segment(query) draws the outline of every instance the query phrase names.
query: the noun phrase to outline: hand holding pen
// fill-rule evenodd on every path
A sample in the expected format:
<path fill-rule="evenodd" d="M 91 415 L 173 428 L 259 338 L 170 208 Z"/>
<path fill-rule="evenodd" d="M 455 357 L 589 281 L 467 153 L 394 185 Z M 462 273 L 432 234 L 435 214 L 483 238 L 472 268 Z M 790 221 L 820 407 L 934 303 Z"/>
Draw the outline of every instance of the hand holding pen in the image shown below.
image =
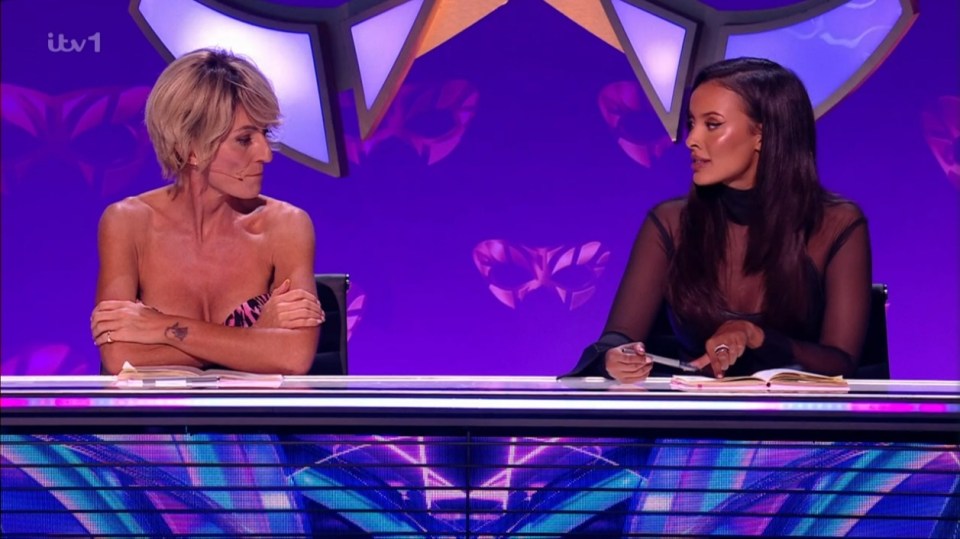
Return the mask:
<path fill-rule="evenodd" d="M 649 376 L 653 363 L 652 359 L 645 354 L 643 343 L 638 342 L 611 348 L 606 351 L 604 360 L 607 373 L 621 383 L 632 383 L 644 380 Z"/>
<path fill-rule="evenodd" d="M 681 361 L 677 359 L 669 358 L 644 352 L 644 356 L 652 362 L 681 370 L 685 372 L 690 372 L 694 373 L 701 372 L 699 369 L 692 365 Z M 621 352 L 627 355 L 637 355 L 634 345 L 627 345 L 622 347 L 621 348 Z"/>

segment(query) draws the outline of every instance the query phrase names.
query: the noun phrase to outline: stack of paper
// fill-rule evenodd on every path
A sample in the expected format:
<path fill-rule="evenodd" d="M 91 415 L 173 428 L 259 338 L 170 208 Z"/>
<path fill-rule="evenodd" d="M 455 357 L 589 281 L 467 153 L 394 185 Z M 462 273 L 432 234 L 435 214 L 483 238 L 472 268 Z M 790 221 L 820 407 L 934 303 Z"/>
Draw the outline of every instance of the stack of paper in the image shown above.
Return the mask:
<path fill-rule="evenodd" d="M 156 388 L 196 388 L 200 387 L 223 388 L 279 388 L 283 382 L 283 375 L 260 374 L 220 369 L 203 370 L 193 367 L 176 365 L 135 367 L 126 361 L 117 377 L 116 387 L 127 388 L 149 387 Z"/>

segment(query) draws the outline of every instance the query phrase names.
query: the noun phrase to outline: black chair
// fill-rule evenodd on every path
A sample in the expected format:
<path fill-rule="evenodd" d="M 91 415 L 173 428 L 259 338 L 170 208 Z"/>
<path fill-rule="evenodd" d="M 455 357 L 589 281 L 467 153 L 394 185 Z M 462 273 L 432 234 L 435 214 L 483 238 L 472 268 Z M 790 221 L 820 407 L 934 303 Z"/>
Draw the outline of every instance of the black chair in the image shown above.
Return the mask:
<path fill-rule="evenodd" d="M 324 310 L 326 320 L 321 327 L 321 334 L 314 361 L 308 374 L 313 375 L 346 375 L 348 371 L 347 354 L 347 305 L 346 294 L 349 287 L 349 274 L 316 274 L 315 278 L 317 289 L 317 296 Z"/>
<path fill-rule="evenodd" d="M 888 341 L 887 335 L 886 308 L 888 296 L 888 289 L 886 285 L 877 283 L 872 285 L 871 296 L 871 304 L 867 330 L 859 364 L 855 372 L 847 378 L 855 379 L 890 379 Z M 645 344 L 645 349 L 651 353 L 668 357 L 680 357 L 680 347 L 668 318 L 665 302 L 661 307 L 654 321 Z"/>
<path fill-rule="evenodd" d="M 860 362 L 856 371 L 848 378 L 867 379 L 890 379 L 888 340 L 886 317 L 886 308 L 888 297 L 888 289 L 886 285 L 878 283 L 873 285 L 871 292 L 871 305 L 867 330 L 861 354 Z"/>

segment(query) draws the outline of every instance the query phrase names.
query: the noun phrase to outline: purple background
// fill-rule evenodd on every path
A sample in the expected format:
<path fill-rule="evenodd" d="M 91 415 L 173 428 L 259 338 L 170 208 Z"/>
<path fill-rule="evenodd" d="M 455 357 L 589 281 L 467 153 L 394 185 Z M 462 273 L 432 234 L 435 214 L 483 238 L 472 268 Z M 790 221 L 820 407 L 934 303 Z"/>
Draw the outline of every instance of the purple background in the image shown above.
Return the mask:
<path fill-rule="evenodd" d="M 365 148 L 358 144 L 349 96 L 343 109 L 352 159 L 347 178 L 334 179 L 278 155 L 266 171 L 264 193 L 300 205 L 312 215 L 318 236 L 317 271 L 351 273 L 351 374 L 557 374 L 566 370 L 600 333 L 634 236 L 647 210 L 658 201 L 685 193 L 691 180 L 685 147 L 664 143 L 664 131 L 645 99 L 629 101 L 638 87 L 627 58 L 541 1 L 515 0 L 416 62 L 382 126 Z M 97 273 L 96 226 L 103 208 L 115 200 L 163 185 L 142 125 L 143 98 L 165 64 L 128 15 L 126 0 L 87 2 L 7 0 L 2 3 L 2 373 L 97 373 L 98 355 L 87 329 Z M 897 378 L 960 379 L 957 331 L 958 93 L 958 5 L 951 0 L 926 0 L 915 25 L 876 73 L 819 121 L 821 175 L 826 186 L 859 203 L 868 215 L 873 243 L 874 281 L 890 285 L 889 324 L 892 375 Z M 486 277 L 474 262 L 474 248 L 489 239 L 518 248 L 518 264 L 494 264 Z M 49 32 L 78 40 L 100 31 L 102 50 L 52 53 L 46 47 Z M 566 269 L 537 259 L 548 250 L 595 246 L 600 250 Z M 547 273 L 513 309 L 495 297 L 488 285 L 514 289 L 541 270 Z M 618 130 L 607 124 L 599 103 L 603 91 L 625 114 Z M 757 1 L 709 1 L 720 8 L 756 8 Z M 636 143 L 631 156 L 618 143 L 618 136 Z M 940 139 L 939 162 L 928 139 Z"/>

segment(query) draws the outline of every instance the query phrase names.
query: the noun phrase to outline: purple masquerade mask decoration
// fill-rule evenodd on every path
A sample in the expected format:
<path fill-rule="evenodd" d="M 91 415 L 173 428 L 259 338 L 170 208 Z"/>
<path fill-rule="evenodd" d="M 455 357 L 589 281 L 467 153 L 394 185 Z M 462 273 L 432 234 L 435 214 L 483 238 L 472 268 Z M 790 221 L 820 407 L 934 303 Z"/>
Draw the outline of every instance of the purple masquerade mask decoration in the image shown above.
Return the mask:
<path fill-rule="evenodd" d="M 674 144 L 663 130 L 639 83 L 632 81 L 621 81 L 608 84 L 601 91 L 598 98 L 600 111 L 607 125 L 611 127 L 617 136 L 617 143 L 631 159 L 645 167 L 650 168 L 654 160 L 659 157 Z"/>
<path fill-rule="evenodd" d="M 530 247 L 505 240 L 494 239 L 481 242 L 474 248 L 473 257 L 477 269 L 487 281 L 490 292 L 502 303 L 515 310 L 533 291 L 542 289 L 554 292 L 567 309 L 573 310 L 583 305 L 595 293 L 598 279 L 603 273 L 610 254 L 599 242 L 589 242 L 578 246 Z"/>
<path fill-rule="evenodd" d="M 348 159 L 353 163 L 358 164 L 384 142 L 395 139 L 408 146 L 430 166 L 447 157 L 459 144 L 476 111 L 478 92 L 471 83 L 461 80 L 451 80 L 440 83 L 408 83 L 403 85 L 379 126 L 366 140 L 361 140 L 355 126 L 351 131 L 345 134 L 345 146 Z M 347 116 L 352 102 L 348 94 L 341 94 L 341 104 Z"/>
<path fill-rule="evenodd" d="M 3 163 L 2 191 L 9 194 L 21 182 L 36 180 L 30 175 L 36 167 L 53 162 L 60 162 L 77 169 L 87 187 L 101 197 L 110 197 L 122 191 L 133 179 L 150 154 L 150 143 L 143 119 L 143 112 L 149 91 L 148 87 L 82 89 L 58 96 L 51 96 L 36 90 L 10 84 L 2 84 L 2 113 L 6 154 Z"/>
<path fill-rule="evenodd" d="M 923 113 L 923 121 L 924 133 L 927 143 L 947 177 L 956 187 L 960 188 L 960 96 L 952 96 L 948 95 L 939 97 L 935 105 L 929 107 Z"/>

